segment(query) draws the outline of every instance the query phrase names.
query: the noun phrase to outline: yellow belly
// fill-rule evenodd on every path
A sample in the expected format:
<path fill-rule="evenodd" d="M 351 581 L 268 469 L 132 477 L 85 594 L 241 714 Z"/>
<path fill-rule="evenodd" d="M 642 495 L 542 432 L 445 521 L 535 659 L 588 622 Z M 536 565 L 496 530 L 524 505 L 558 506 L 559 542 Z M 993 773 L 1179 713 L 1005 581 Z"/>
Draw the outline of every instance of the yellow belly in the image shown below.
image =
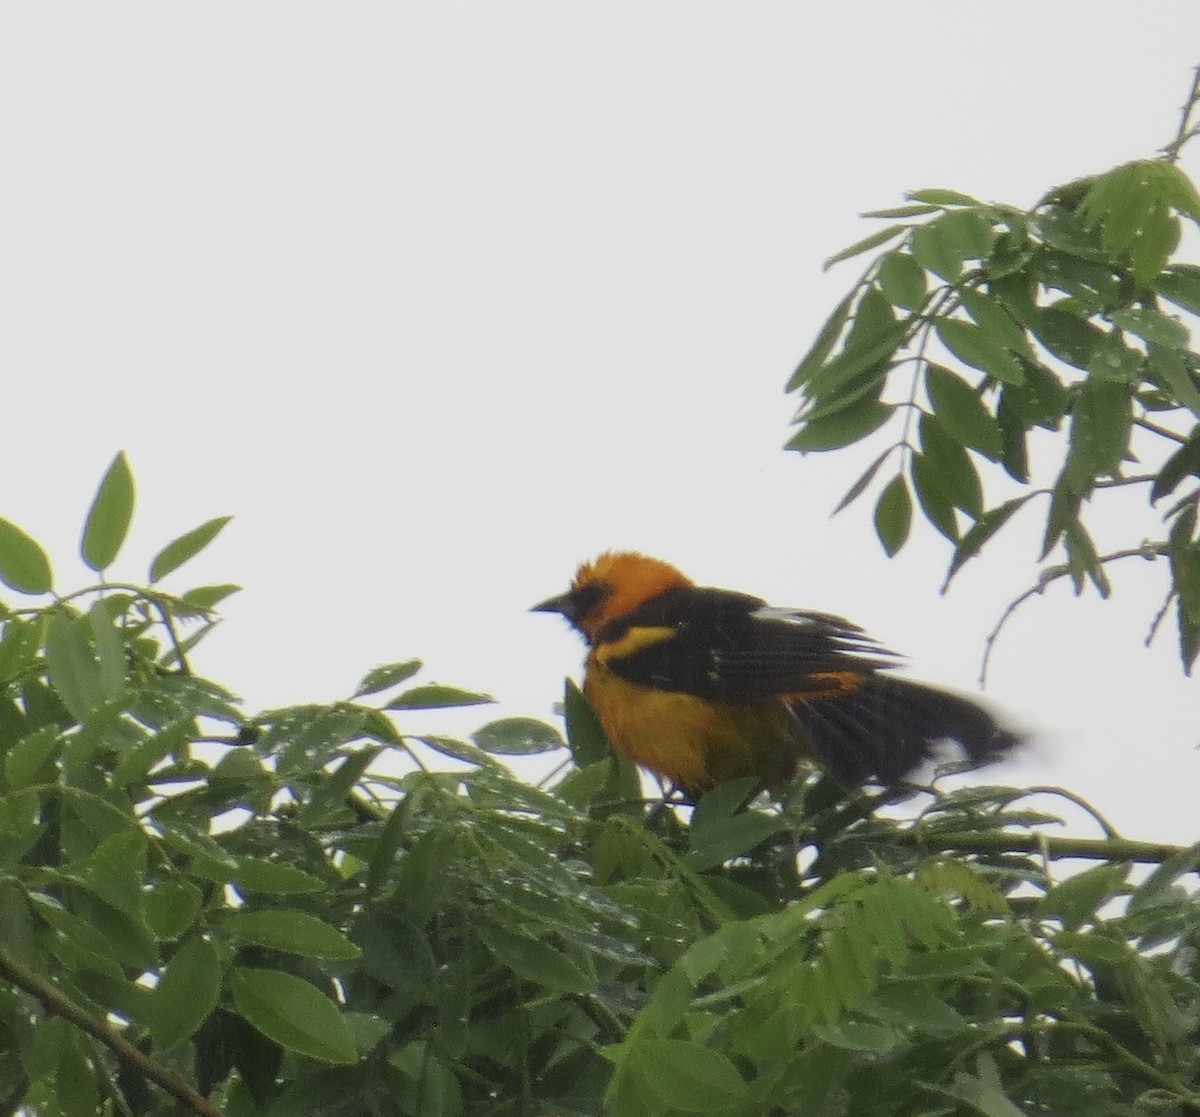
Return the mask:
<path fill-rule="evenodd" d="M 615 750 L 627 759 L 694 793 L 743 776 L 756 776 L 765 786 L 781 782 L 794 774 L 801 745 L 781 703 L 764 706 L 736 706 L 711 703 L 687 694 L 658 690 L 627 682 L 593 659 L 588 664 L 583 690 Z"/>

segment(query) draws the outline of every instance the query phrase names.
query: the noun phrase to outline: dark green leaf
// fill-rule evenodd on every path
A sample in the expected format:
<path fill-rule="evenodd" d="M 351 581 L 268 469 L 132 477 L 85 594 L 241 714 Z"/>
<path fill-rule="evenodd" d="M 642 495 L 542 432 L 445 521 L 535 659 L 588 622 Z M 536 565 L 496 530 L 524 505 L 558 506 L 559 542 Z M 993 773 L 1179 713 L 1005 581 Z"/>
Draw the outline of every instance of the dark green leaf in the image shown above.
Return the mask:
<path fill-rule="evenodd" d="M 1053 355 L 1066 363 L 1081 369 L 1087 369 L 1097 347 L 1105 341 L 1104 332 L 1081 316 L 1066 308 L 1062 302 L 1052 306 L 1040 308 L 1032 327 L 1040 343 Z"/>
<path fill-rule="evenodd" d="M 922 203 L 918 203 L 868 211 L 861 214 L 863 218 L 894 219 L 928 215 L 937 212 L 940 207 Z"/>
<path fill-rule="evenodd" d="M 1172 302 L 1193 314 L 1200 316 L 1200 266 L 1186 264 L 1176 264 L 1167 268 L 1154 282 L 1155 289 Z"/>
<path fill-rule="evenodd" d="M 566 743 L 559 732 L 551 726 L 539 720 L 526 717 L 511 717 L 492 722 L 480 728 L 471 738 L 478 747 L 486 752 L 507 755 L 520 755 L 546 752 L 566 747 Z"/>
<path fill-rule="evenodd" d="M 788 441 L 785 448 L 805 453 L 837 449 L 861 440 L 880 428 L 892 416 L 894 405 L 886 404 L 874 399 L 866 399 L 859 404 L 801 426 L 800 431 Z"/>
<path fill-rule="evenodd" d="M 937 470 L 924 453 L 913 453 L 911 460 L 911 478 L 917 499 L 928 521 L 941 533 L 957 545 L 960 534 L 952 502 L 943 490 Z"/>
<path fill-rule="evenodd" d="M 1158 205 L 1148 213 L 1137 238 L 1130 247 L 1129 253 L 1130 269 L 1140 284 L 1150 285 L 1161 272 L 1171 255 L 1179 245 L 1181 234 L 1180 222 L 1164 205 Z"/>
<path fill-rule="evenodd" d="M 576 765 L 580 768 L 608 759 L 613 753 L 597 717 L 576 683 L 568 677 L 564 684 L 564 714 L 568 744 Z"/>
<path fill-rule="evenodd" d="M 292 895 L 323 891 L 328 886 L 319 878 L 293 865 L 243 856 L 231 868 L 228 879 L 232 880 L 244 891 L 276 895 Z"/>
<path fill-rule="evenodd" d="M 149 580 L 153 584 L 178 568 L 197 554 L 212 542 L 232 517 L 226 516 L 212 519 L 168 543 L 153 559 L 149 571 Z"/>
<path fill-rule="evenodd" d="M 957 375 L 935 364 L 927 364 L 925 372 L 926 389 L 934 412 L 948 433 L 965 446 L 973 447 L 995 461 L 999 457 L 1002 445 L 999 426 L 996 417 L 987 410 L 978 394 Z"/>
<path fill-rule="evenodd" d="M 203 898 L 199 888 L 190 881 L 178 879 L 168 879 L 159 882 L 145 893 L 144 900 L 144 912 L 147 924 L 157 939 L 170 941 L 179 938 L 193 925 L 201 909 Z"/>
<path fill-rule="evenodd" d="M 93 570 L 104 571 L 114 561 L 126 537 L 132 517 L 135 502 L 134 479 L 123 450 L 117 454 L 103 478 L 87 515 L 81 542 L 81 554 L 86 564 Z"/>
<path fill-rule="evenodd" d="M 1131 386 L 1119 382 L 1089 379 L 1078 386 L 1072 414 L 1068 462 L 1064 472 L 1070 484 L 1079 492 L 1086 491 L 1100 475 L 1112 474 L 1120 464 L 1127 450 L 1132 426 L 1132 407 Z"/>
<path fill-rule="evenodd" d="M 973 323 L 957 319 L 938 318 L 934 324 L 940 340 L 953 355 L 972 367 L 982 370 L 995 379 L 1010 384 L 1021 384 L 1025 379 L 1022 367 L 1015 357 L 989 334 Z"/>
<path fill-rule="evenodd" d="M 878 470 L 896 447 L 892 446 L 882 452 L 851 487 L 842 498 L 834 509 L 832 514 L 836 515 L 860 496 L 870 484 Z"/>
<path fill-rule="evenodd" d="M 542 987 L 570 993 L 587 994 L 595 989 L 596 977 L 572 958 L 538 938 L 515 933 L 492 925 L 483 935 L 484 944 L 498 961 L 517 975 Z"/>
<path fill-rule="evenodd" d="M 895 305 L 915 311 L 923 307 L 927 294 L 926 272 L 909 253 L 895 250 L 882 257 L 879 264 L 878 281 L 881 290 L 886 298 Z"/>
<path fill-rule="evenodd" d="M 1026 358 L 1032 358 L 1033 352 L 1024 329 L 1010 311 L 1004 299 L 993 293 L 986 293 L 980 289 L 964 288 L 958 293 L 962 306 L 979 327 L 999 345 Z"/>
<path fill-rule="evenodd" d="M 157 1047 L 167 1048 L 194 1034 L 209 1014 L 215 1009 L 221 986 L 221 964 L 215 947 L 200 936 L 194 936 L 172 958 L 153 993 L 151 1030 Z"/>
<path fill-rule="evenodd" d="M 942 593 L 946 591 L 951 580 L 967 561 L 976 556 L 985 544 L 1025 502 L 1025 498 L 1015 498 L 983 513 L 962 537 L 957 546 L 942 587 Z"/>
<path fill-rule="evenodd" d="M 693 825 L 690 834 L 690 847 L 685 860 L 697 871 L 704 871 L 746 854 L 781 830 L 786 824 L 777 816 L 754 811 L 746 811 L 717 819 L 706 825 Z M 753 787 L 743 790 L 743 798 Z"/>
<path fill-rule="evenodd" d="M 982 513 L 982 486 L 975 466 L 969 454 L 949 433 L 938 417 L 924 413 L 919 423 L 919 432 L 925 466 L 933 474 L 929 479 L 942 491 L 952 504 L 966 512 L 974 519 Z"/>
<path fill-rule="evenodd" d="M 358 958 L 361 952 L 344 934 L 329 924 L 307 913 L 291 910 L 273 908 L 261 910 L 243 910 L 230 913 L 222 920 L 222 927 L 235 936 L 279 951 L 315 958 L 346 961 Z"/>
<path fill-rule="evenodd" d="M 1200 429 L 1195 429 L 1185 443 L 1164 462 L 1151 487 L 1150 499 L 1152 504 L 1173 492 L 1185 476 L 1200 476 Z"/>
<path fill-rule="evenodd" d="M 1149 349 L 1148 378 L 1167 387 L 1177 400 L 1200 419 L 1200 390 L 1197 386 L 1194 365 L 1186 362 L 1182 354 L 1172 349 L 1151 345 Z"/>
<path fill-rule="evenodd" d="M 836 253 L 825 260 L 823 266 L 823 270 L 827 270 L 837 263 L 861 254 L 887 242 L 906 231 L 909 226 L 901 224 L 878 230 Z"/>
<path fill-rule="evenodd" d="M 356 1049 L 348 1026 L 332 1001 L 303 979 L 278 970 L 239 968 L 232 970 L 231 985 L 236 1009 L 253 1027 L 284 1048 L 328 1063 L 351 1064 L 357 1061 Z"/>
<path fill-rule="evenodd" d="M 362 679 L 353 696 L 357 698 L 381 692 L 408 679 L 417 673 L 423 665 L 422 660 L 415 659 L 382 665 L 371 670 Z"/>
<path fill-rule="evenodd" d="M 809 351 L 799 363 L 788 383 L 785 391 L 792 392 L 801 387 L 824 365 L 829 354 L 833 349 L 849 317 L 855 292 L 851 292 L 837 306 L 823 326 Z"/>
<path fill-rule="evenodd" d="M 911 234 L 910 250 L 917 263 L 926 271 L 930 272 L 952 283 L 957 281 L 962 271 L 962 258 L 957 248 L 936 220 L 928 224 L 915 228 Z"/>
<path fill-rule="evenodd" d="M 409 689 L 388 703 L 385 709 L 434 709 L 494 703 L 495 699 L 488 695 L 437 684 L 428 684 Z"/>
<path fill-rule="evenodd" d="M 984 259 L 990 252 L 995 239 L 990 212 L 977 208 L 969 208 L 949 212 L 933 222 L 942 238 L 961 261 Z"/>
<path fill-rule="evenodd" d="M 903 474 L 897 474 L 883 489 L 875 506 L 874 515 L 875 530 L 886 553 L 890 556 L 895 555 L 904 545 L 910 532 L 912 516 L 912 500 Z"/>
<path fill-rule="evenodd" d="M 996 411 L 1001 434 L 1001 463 L 1008 474 L 1022 484 L 1028 483 L 1030 477 L 1027 440 L 1028 426 L 1011 405 L 1007 395 L 1007 386 L 1002 394 Z"/>
<path fill-rule="evenodd" d="M 54 583 L 49 560 L 40 545 L 14 524 L 0 517 L 0 580 L 17 592 L 34 595 L 49 593 Z"/>

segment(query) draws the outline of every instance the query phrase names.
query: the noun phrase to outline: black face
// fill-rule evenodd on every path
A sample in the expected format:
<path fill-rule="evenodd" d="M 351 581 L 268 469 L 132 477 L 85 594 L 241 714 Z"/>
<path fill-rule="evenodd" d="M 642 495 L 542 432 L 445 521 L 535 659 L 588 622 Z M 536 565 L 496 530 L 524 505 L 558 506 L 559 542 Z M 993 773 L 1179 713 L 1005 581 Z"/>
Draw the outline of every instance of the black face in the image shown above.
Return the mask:
<path fill-rule="evenodd" d="M 611 587 L 604 583 L 597 582 L 588 584 L 535 605 L 531 611 L 554 612 L 561 614 L 578 629 L 582 620 L 604 600 L 611 592 Z"/>

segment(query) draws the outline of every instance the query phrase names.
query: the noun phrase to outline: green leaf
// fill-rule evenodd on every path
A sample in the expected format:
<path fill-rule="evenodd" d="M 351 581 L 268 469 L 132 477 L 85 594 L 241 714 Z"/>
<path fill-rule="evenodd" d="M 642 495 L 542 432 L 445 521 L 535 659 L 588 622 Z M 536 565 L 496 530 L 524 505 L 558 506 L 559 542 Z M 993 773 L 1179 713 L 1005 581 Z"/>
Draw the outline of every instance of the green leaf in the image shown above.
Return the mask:
<path fill-rule="evenodd" d="M 999 345 L 1012 352 L 1031 359 L 1033 352 L 1023 326 L 1019 323 L 1003 297 L 994 292 L 988 293 L 972 288 L 964 288 L 958 293 L 962 306 L 979 327 Z"/>
<path fill-rule="evenodd" d="M 4 772 L 10 789 L 14 790 L 40 783 L 54 782 L 56 773 L 53 763 L 64 742 L 56 725 L 45 725 L 15 743 L 8 749 L 4 759 Z"/>
<path fill-rule="evenodd" d="M 786 448 L 804 453 L 825 451 L 842 448 L 866 437 L 881 427 L 893 414 L 896 406 L 868 398 L 855 405 L 814 421 L 802 423 L 801 428 L 786 444 Z"/>
<path fill-rule="evenodd" d="M 479 729 L 470 739 L 484 752 L 506 755 L 522 755 L 547 752 L 566 747 L 566 742 L 555 728 L 537 719 L 526 717 L 510 717 L 491 722 Z"/>
<path fill-rule="evenodd" d="M 802 387 L 824 365 L 829 354 L 833 349 L 848 319 L 853 302 L 855 292 L 851 292 L 837 306 L 823 325 L 809 351 L 801 360 L 789 381 L 785 390 L 790 393 Z"/>
<path fill-rule="evenodd" d="M 896 447 L 892 446 L 881 452 L 868 468 L 844 495 L 834 509 L 832 514 L 836 515 L 860 496 L 870 484 L 877 472 Z"/>
<path fill-rule="evenodd" d="M 149 571 L 149 581 L 153 584 L 178 568 L 192 558 L 211 543 L 233 517 L 226 516 L 212 519 L 171 541 L 152 560 Z"/>
<path fill-rule="evenodd" d="M 303 979 L 281 971 L 234 967 L 230 982 L 237 1011 L 258 1031 L 284 1048 L 329 1063 L 347 1065 L 358 1061 L 352 1035 L 346 1022 L 332 1001 Z"/>
<path fill-rule="evenodd" d="M 187 604 L 204 612 L 212 610 L 215 606 L 228 597 L 242 590 L 242 586 L 234 584 L 218 584 L 198 587 L 181 594 L 181 599 Z"/>
<path fill-rule="evenodd" d="M 143 900 L 145 917 L 147 924 L 156 938 L 162 941 L 170 941 L 178 938 L 191 928 L 200 912 L 203 901 L 202 892 L 189 880 L 172 878 L 160 881 L 146 892 Z"/>
<path fill-rule="evenodd" d="M 108 568 L 115 559 L 127 535 L 133 514 L 135 499 L 134 479 L 123 450 L 116 455 L 103 478 L 87 515 L 81 543 L 81 554 L 86 564 L 93 570 L 102 571 Z"/>
<path fill-rule="evenodd" d="M 1083 924 L 1096 920 L 1098 909 L 1109 900 L 1125 891 L 1129 868 L 1127 864 L 1114 863 L 1100 865 L 1076 874 L 1056 885 L 1037 902 L 1036 911 L 1038 919 L 1059 919 L 1067 930 L 1076 930 Z"/>
<path fill-rule="evenodd" d="M 861 254 L 887 242 L 902 234 L 908 229 L 908 225 L 898 224 L 878 230 L 836 253 L 825 260 L 823 264 L 823 270 L 828 270 L 833 266 L 838 263 Z"/>
<path fill-rule="evenodd" d="M 1174 350 L 1151 345 L 1149 349 L 1148 378 L 1157 383 L 1164 384 L 1180 403 L 1191 411 L 1196 417 L 1200 419 L 1200 390 L 1197 386 L 1193 363 L 1186 362 L 1182 354 Z"/>
<path fill-rule="evenodd" d="M 1092 360 L 1095 349 L 1106 340 L 1104 332 L 1084 318 L 1068 309 L 1062 302 L 1050 306 L 1039 308 L 1032 326 L 1035 335 L 1044 348 L 1060 360 L 1081 369 L 1086 369 Z"/>
<path fill-rule="evenodd" d="M 49 622 L 46 641 L 46 659 L 50 682 L 72 716 L 81 723 L 106 700 L 105 690 L 99 662 L 87 635 L 85 619 L 71 616 L 63 610 L 55 610 Z"/>
<path fill-rule="evenodd" d="M 912 201 L 939 207 L 979 206 L 979 201 L 971 196 L 953 190 L 942 188 L 925 188 L 906 193 L 906 197 Z"/>
<path fill-rule="evenodd" d="M 893 304 L 916 312 L 924 305 L 927 295 L 926 273 L 910 253 L 894 250 L 881 258 L 878 271 L 878 283 L 883 294 Z"/>
<path fill-rule="evenodd" d="M 49 593 L 53 585 L 53 578 L 49 560 L 40 545 L 14 524 L 0 516 L 0 581 L 19 593 L 34 595 Z"/>
<path fill-rule="evenodd" d="M 995 379 L 1010 384 L 1022 384 L 1025 378 L 1022 367 L 1011 352 L 976 324 L 958 319 L 939 318 L 934 322 L 938 337 L 951 353 L 970 366 L 982 370 Z"/>
<path fill-rule="evenodd" d="M 416 674 L 423 666 L 422 660 L 414 659 L 382 665 L 371 670 L 362 679 L 352 697 L 357 698 L 381 692 L 406 680 Z"/>
<path fill-rule="evenodd" d="M 928 414 L 922 414 L 918 427 L 925 465 L 933 474 L 929 479 L 942 491 L 952 504 L 966 512 L 975 520 L 982 512 L 982 488 L 978 472 L 969 454 L 949 433 L 938 417 Z"/>
<path fill-rule="evenodd" d="M 1189 476 L 1200 477 L 1200 428 L 1196 428 L 1189 436 L 1182 446 L 1170 456 L 1162 466 L 1151 487 L 1150 499 L 1152 504 L 1175 490 L 1184 477 Z"/>
<path fill-rule="evenodd" d="M 995 416 L 988 411 L 977 392 L 958 376 L 941 366 L 930 363 L 926 365 L 925 375 L 926 389 L 934 412 L 948 433 L 963 445 L 975 448 L 994 461 L 999 457 L 1002 447 L 1000 427 Z"/>
<path fill-rule="evenodd" d="M 438 684 L 428 684 L 409 689 L 389 702 L 385 708 L 390 710 L 399 709 L 435 709 L 486 704 L 492 703 L 496 700 L 489 695 Z"/>
<path fill-rule="evenodd" d="M 158 1048 L 168 1048 L 194 1034 L 208 1016 L 216 1007 L 221 987 L 222 974 L 220 961 L 216 948 L 203 938 L 197 936 L 192 938 L 175 953 L 162 975 L 151 1000 L 151 1031 Z"/>
<path fill-rule="evenodd" d="M 568 993 L 585 994 L 593 992 L 596 986 L 596 975 L 584 969 L 573 959 L 540 938 L 518 934 L 492 925 L 482 934 L 483 942 L 499 963 L 517 975 L 542 987 Z"/>
<path fill-rule="evenodd" d="M 614 755 L 596 715 L 577 684 L 569 678 L 564 682 L 564 717 L 568 744 L 577 767 L 582 768 L 607 759 Z"/>
<path fill-rule="evenodd" d="M 894 219 L 928 215 L 938 212 L 940 207 L 927 204 L 918 203 L 868 211 L 861 214 L 862 218 Z"/>
<path fill-rule="evenodd" d="M 976 556 L 985 544 L 1025 502 L 1025 498 L 1015 498 L 983 513 L 961 538 L 958 543 L 945 579 L 940 591 L 945 593 L 951 580 L 967 561 Z"/>
<path fill-rule="evenodd" d="M 111 614 L 104 601 L 97 601 L 87 614 L 87 624 L 98 662 L 101 688 L 106 701 L 117 697 L 124 692 L 127 665 L 125 644 L 121 634 L 114 625 Z"/>
<path fill-rule="evenodd" d="M 722 1052 L 699 1042 L 680 1039 L 643 1038 L 633 1042 L 623 1071 L 638 1079 L 638 1089 L 656 1104 L 649 1112 L 668 1113 L 742 1112 L 748 1098 L 748 1088 L 733 1062 Z"/>
<path fill-rule="evenodd" d="M 1167 268 L 1155 281 L 1154 285 L 1157 291 L 1169 300 L 1194 315 L 1200 316 L 1200 266 L 1185 264 L 1176 264 Z"/>
<path fill-rule="evenodd" d="M 1069 484 L 1080 493 L 1090 488 L 1099 476 L 1113 473 L 1119 466 L 1127 451 L 1132 425 L 1132 403 L 1131 386 L 1120 382 L 1090 379 L 1079 385 L 1073 408 L 1068 459 L 1064 472 Z"/>
<path fill-rule="evenodd" d="M 1146 342 L 1176 349 L 1186 348 L 1189 336 L 1186 327 L 1178 320 L 1146 307 L 1126 307 L 1111 311 L 1108 316 L 1113 324 L 1142 338 Z"/>
<path fill-rule="evenodd" d="M 883 489 L 877 501 L 874 512 L 874 524 L 877 535 L 887 555 L 893 556 L 902 548 L 910 533 L 912 517 L 912 499 L 903 474 L 897 474 Z"/>
<path fill-rule="evenodd" d="M 362 951 L 340 931 L 314 916 L 299 911 L 272 908 L 260 910 L 238 910 L 225 916 L 220 925 L 229 933 L 251 942 L 280 951 L 312 958 L 346 961 L 357 959 Z"/>
<path fill-rule="evenodd" d="M 957 544 L 960 534 L 952 503 L 943 490 L 936 467 L 924 453 L 914 453 L 911 457 L 910 474 L 917 499 L 927 519 L 934 527 L 951 541 Z"/>
<path fill-rule="evenodd" d="M 316 876 L 289 864 L 242 856 L 231 868 L 227 879 L 233 880 L 243 891 L 275 895 L 289 895 L 313 893 L 325 890 L 327 883 Z"/>
<path fill-rule="evenodd" d="M 962 271 L 962 258 L 956 247 L 946 235 L 945 231 L 936 220 L 928 224 L 920 226 L 913 230 L 910 242 L 911 253 L 917 262 L 924 270 L 932 273 L 952 283 L 957 281 Z"/>
<path fill-rule="evenodd" d="M 0 637 L 0 684 L 5 684 L 20 677 L 33 665 L 42 646 L 49 620 L 45 613 L 40 613 L 33 619 L 28 621 L 14 616 L 3 622 L 3 633 Z"/>
<path fill-rule="evenodd" d="M 698 871 L 705 871 L 748 853 L 787 825 L 780 817 L 756 811 L 743 811 L 704 825 L 693 825 L 689 834 L 690 847 L 686 856 L 687 863 Z M 754 788 L 743 788 L 742 799 Z"/>

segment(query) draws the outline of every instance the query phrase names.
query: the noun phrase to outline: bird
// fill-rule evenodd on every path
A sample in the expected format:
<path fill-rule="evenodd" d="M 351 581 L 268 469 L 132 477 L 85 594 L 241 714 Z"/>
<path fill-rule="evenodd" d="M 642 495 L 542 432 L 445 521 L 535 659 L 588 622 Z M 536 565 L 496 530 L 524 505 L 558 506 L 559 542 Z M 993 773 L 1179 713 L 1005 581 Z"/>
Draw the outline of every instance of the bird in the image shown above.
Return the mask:
<path fill-rule="evenodd" d="M 583 692 L 615 751 L 693 799 L 723 783 L 753 776 L 762 790 L 781 787 L 804 772 L 821 767 L 846 789 L 877 783 L 892 788 L 936 756 L 944 742 L 953 742 L 965 757 L 963 767 L 975 768 L 996 760 L 1024 740 L 982 705 L 968 697 L 892 673 L 901 660 L 854 623 L 829 613 L 774 607 L 752 594 L 696 585 L 671 563 L 633 551 L 610 551 L 580 565 L 568 591 L 534 605 L 532 611 L 561 614 L 587 642 Z"/>

